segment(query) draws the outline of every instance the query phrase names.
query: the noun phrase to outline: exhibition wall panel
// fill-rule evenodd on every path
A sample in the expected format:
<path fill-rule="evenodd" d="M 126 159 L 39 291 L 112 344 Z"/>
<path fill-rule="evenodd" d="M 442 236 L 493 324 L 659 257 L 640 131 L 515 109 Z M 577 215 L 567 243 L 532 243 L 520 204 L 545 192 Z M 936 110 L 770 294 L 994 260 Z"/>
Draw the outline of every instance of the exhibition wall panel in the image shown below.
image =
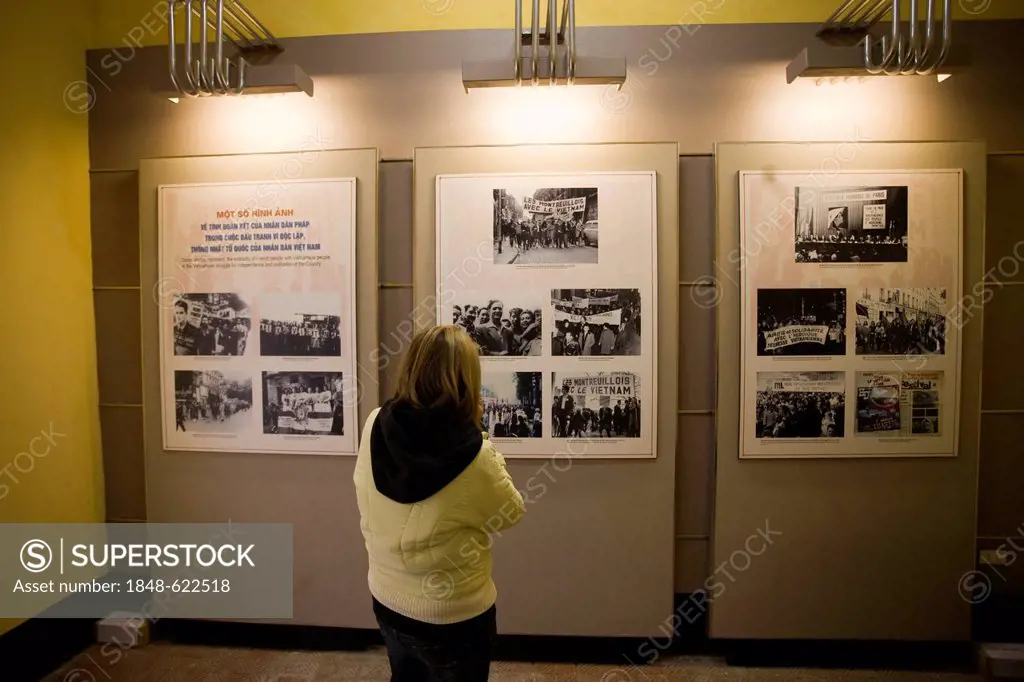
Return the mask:
<path fill-rule="evenodd" d="M 163 300 L 176 290 L 160 284 L 158 267 L 157 188 L 162 185 L 256 181 L 269 186 L 276 171 L 297 155 L 253 155 L 247 156 L 142 160 L 139 178 L 143 332 L 145 387 L 147 515 L 148 522 L 222 522 L 226 519 L 249 522 L 285 522 L 293 524 L 295 565 L 294 623 L 351 627 L 372 627 L 374 621 L 365 595 L 350 588 L 365 578 L 366 561 L 351 482 L 354 457 L 276 453 L 170 451 L 162 448 L 159 331 Z M 378 345 L 377 154 L 375 149 L 321 152 L 302 178 L 356 178 L 356 199 L 356 355 L 360 368 L 375 366 L 369 358 Z M 360 382 L 359 427 L 379 401 L 375 372 L 370 381 Z"/>
<path fill-rule="evenodd" d="M 609 460 L 587 461 L 585 447 L 548 453 L 549 461 L 507 459 L 511 475 L 525 488 L 529 504 L 522 525 L 496 542 L 495 573 L 503 595 L 498 624 L 503 633 L 609 636 L 653 636 L 672 609 L 674 544 L 673 501 L 675 486 L 677 422 L 676 387 L 678 334 L 678 153 L 676 144 L 617 144 L 493 147 L 432 148 L 416 150 L 414 186 L 414 299 L 424 311 L 413 318 L 418 327 L 432 325 L 448 275 L 441 279 L 437 270 L 437 192 L 439 176 L 500 174 L 503 179 L 514 174 L 561 174 L 655 172 L 657 181 L 658 327 L 657 457 L 646 461 Z M 484 243 L 491 258 L 491 206 L 485 206 Z M 649 216 L 619 229 L 650 230 Z"/>
<path fill-rule="evenodd" d="M 741 254 L 755 260 L 757 252 L 740 250 L 740 171 L 812 170 L 836 154 L 837 144 L 738 143 L 717 145 L 718 244 L 717 261 L 722 270 L 718 316 L 718 401 L 717 468 L 713 566 L 732 566 L 738 574 L 712 604 L 710 630 L 714 638 L 766 638 L 964 640 L 970 636 L 970 605 L 960 594 L 962 575 L 974 569 L 982 341 L 981 314 L 961 327 L 962 373 L 958 452 L 956 458 L 906 460 L 752 461 L 739 459 L 740 286 Z M 856 155 L 844 154 L 844 170 L 917 169 L 964 169 L 964 289 L 981 279 L 984 257 L 986 162 L 983 143 L 863 143 Z"/>

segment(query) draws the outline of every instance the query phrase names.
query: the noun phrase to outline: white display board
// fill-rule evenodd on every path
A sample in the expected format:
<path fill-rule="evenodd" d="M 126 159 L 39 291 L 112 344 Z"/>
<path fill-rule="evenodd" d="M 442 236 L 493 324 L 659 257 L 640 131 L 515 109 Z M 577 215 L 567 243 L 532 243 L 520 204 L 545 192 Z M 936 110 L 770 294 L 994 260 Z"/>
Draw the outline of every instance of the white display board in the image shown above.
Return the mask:
<path fill-rule="evenodd" d="M 814 457 L 956 456 L 958 440 L 962 255 L 962 172 L 957 170 L 819 173 L 807 172 L 740 172 L 741 247 L 732 263 L 739 264 L 743 279 L 741 458 Z"/>
<path fill-rule="evenodd" d="M 170 450 L 328 454 L 355 454 L 357 419 L 355 304 L 355 178 L 250 183 L 167 185 L 159 186 L 160 279 L 153 293 L 161 308 L 160 343 L 164 449 Z"/>
<path fill-rule="evenodd" d="M 549 457 L 555 452 L 577 457 L 654 457 L 656 452 L 657 340 L 656 174 L 651 172 L 606 172 L 577 174 L 438 175 L 436 189 L 438 323 L 463 325 L 481 348 L 486 431 L 504 454 L 514 457 Z"/>

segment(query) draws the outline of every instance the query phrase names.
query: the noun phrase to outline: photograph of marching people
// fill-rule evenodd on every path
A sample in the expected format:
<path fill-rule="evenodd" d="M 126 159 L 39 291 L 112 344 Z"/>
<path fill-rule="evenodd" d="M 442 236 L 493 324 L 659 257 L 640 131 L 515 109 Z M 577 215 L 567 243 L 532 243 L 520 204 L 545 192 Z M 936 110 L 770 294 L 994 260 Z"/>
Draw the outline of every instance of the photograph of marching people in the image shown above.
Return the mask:
<path fill-rule="evenodd" d="M 542 352 L 542 299 L 532 293 L 517 293 L 500 298 L 469 292 L 458 296 L 455 301 L 452 323 L 464 328 L 478 345 L 482 356 L 495 357 L 541 356 Z"/>
<path fill-rule="evenodd" d="M 553 307 L 552 355 L 556 357 L 585 356 L 636 356 L 641 354 L 641 297 L 638 289 L 554 289 L 551 293 L 551 303 Z"/>
<path fill-rule="evenodd" d="M 756 437 L 760 439 L 828 439 L 845 437 L 845 374 L 841 372 L 757 372 L 756 414 Z"/>
<path fill-rule="evenodd" d="M 173 336 L 174 356 L 242 356 L 245 352 L 251 325 L 249 305 L 236 293 L 211 293 L 207 294 L 176 294 L 173 304 Z"/>
<path fill-rule="evenodd" d="M 259 301 L 260 347 L 260 356 L 329 357 L 338 357 L 341 353 L 341 295 L 334 293 L 275 293 L 263 296 Z"/>
<path fill-rule="evenodd" d="M 758 289 L 756 298 L 757 312 L 757 355 L 762 356 L 829 356 L 846 354 L 846 289 Z"/>
<path fill-rule="evenodd" d="M 235 371 L 189 371 L 179 370 L 174 372 L 175 392 L 175 431 L 205 433 L 240 433 L 248 426 L 252 412 L 252 378 L 245 374 Z"/>
<path fill-rule="evenodd" d="M 908 186 L 892 186 L 888 187 L 796 187 L 795 260 L 800 263 L 863 263 L 908 262 Z"/>
<path fill-rule="evenodd" d="M 486 371 L 482 373 L 483 429 L 492 439 L 509 438 L 541 438 L 543 433 L 542 402 L 542 374 L 538 372 L 498 372 Z"/>
<path fill-rule="evenodd" d="M 900 435 L 901 429 L 900 380 L 898 372 L 857 372 L 857 406 L 855 431 L 857 435 L 884 436 Z"/>
<path fill-rule="evenodd" d="M 593 373 L 553 373 L 551 410 L 552 422 L 552 436 L 556 438 L 639 438 L 641 434 L 641 419 L 640 378 L 637 374 L 629 372 L 597 372 Z"/>
<path fill-rule="evenodd" d="M 507 189 L 493 189 L 493 261 L 495 265 L 516 264 L 597 264 L 599 259 L 598 220 L 598 188 L 592 187 L 545 188 L 528 187 L 518 191 Z"/>
<path fill-rule="evenodd" d="M 341 372 L 263 372 L 263 432 L 267 434 L 335 436 L 344 436 L 344 400 L 343 377 Z"/>
<path fill-rule="evenodd" d="M 945 288 L 889 289 L 862 289 L 856 304 L 856 355 L 906 355 L 945 354 L 947 296 Z"/>

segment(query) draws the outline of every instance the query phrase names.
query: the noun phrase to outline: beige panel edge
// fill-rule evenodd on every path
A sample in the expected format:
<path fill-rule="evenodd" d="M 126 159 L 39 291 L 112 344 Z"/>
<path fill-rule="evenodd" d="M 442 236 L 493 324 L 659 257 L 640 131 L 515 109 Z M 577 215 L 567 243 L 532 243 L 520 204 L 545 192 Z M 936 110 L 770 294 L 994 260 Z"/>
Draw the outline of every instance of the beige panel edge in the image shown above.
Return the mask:
<path fill-rule="evenodd" d="M 282 162 L 297 151 L 263 154 L 142 159 L 139 171 L 140 264 L 142 295 L 144 432 L 146 456 L 147 518 L 152 522 L 245 522 L 260 521 L 293 523 L 295 527 L 295 565 L 310 567 L 307 581 L 296 570 L 293 624 L 362 628 L 376 627 L 366 594 L 366 566 L 351 480 L 354 456 L 167 452 L 162 449 L 158 308 L 148 304 L 158 283 L 157 185 L 163 184 L 271 180 Z M 315 164 L 306 166 L 302 178 L 356 177 L 357 377 L 360 381 L 359 430 L 379 401 L 379 380 L 377 374 L 378 331 L 377 180 L 379 154 L 377 148 L 320 151 Z M 165 484 L 181 486 L 201 475 L 210 479 L 188 492 L 165 488 Z M 314 549 L 316 557 L 301 556 L 311 545 L 310 534 L 322 540 Z M 288 488 L 297 481 L 325 487 L 319 490 Z M 180 477 L 170 484 L 153 470 Z M 288 512 L 275 511 L 288 504 Z"/>
<path fill-rule="evenodd" d="M 502 569 L 502 544 L 545 560 L 522 566 L 513 586 L 499 581 L 499 590 L 508 595 L 508 610 L 499 605 L 499 622 L 502 632 L 521 634 L 601 636 L 651 636 L 670 618 L 673 602 L 675 540 L 674 535 L 675 451 L 677 423 L 678 367 L 679 264 L 678 145 L 674 143 L 530 145 L 491 147 L 417 148 L 414 155 L 414 321 L 417 327 L 432 325 L 436 319 L 435 178 L 441 174 L 482 173 L 624 171 L 657 171 L 658 231 L 658 411 L 657 458 L 643 461 L 605 460 L 579 462 L 565 476 L 575 479 L 554 489 L 558 492 L 528 508 L 528 516 L 563 507 L 580 525 L 533 530 L 528 521 L 497 543 L 496 570 Z M 581 561 L 585 557 L 602 564 L 601 572 L 561 565 L 571 583 L 561 584 L 551 578 L 551 567 L 562 561 Z M 509 469 L 519 485 L 549 463 L 509 459 Z M 588 504 L 607 505 L 609 499 L 620 499 L 611 529 L 599 514 L 586 511 Z M 636 557 L 640 557 L 652 576 L 641 585 L 637 581 Z M 630 566 L 614 563 L 624 550 L 618 543 L 629 537 Z M 574 608 L 573 599 L 589 603 L 589 608 Z"/>
<path fill-rule="evenodd" d="M 962 330 L 962 351 L 959 457 L 946 459 L 746 460 L 738 459 L 740 318 L 739 288 L 730 281 L 722 282 L 717 325 L 718 422 L 712 566 L 727 564 L 748 538 L 766 525 L 779 535 L 732 583 L 719 576 L 726 588 L 711 606 L 710 633 L 714 638 L 927 640 L 966 641 L 970 638 L 970 606 L 958 593 L 958 578 L 974 568 L 980 423 L 982 325 L 980 311 Z M 836 156 L 839 145 L 860 145 L 843 170 L 962 168 L 964 172 L 963 289 L 966 295 L 981 278 L 984 266 L 986 159 L 984 142 L 866 143 L 732 143 L 716 145 L 716 261 L 723 276 L 740 284 L 740 271 L 729 255 L 739 248 L 739 170 L 825 170 L 822 161 Z"/>

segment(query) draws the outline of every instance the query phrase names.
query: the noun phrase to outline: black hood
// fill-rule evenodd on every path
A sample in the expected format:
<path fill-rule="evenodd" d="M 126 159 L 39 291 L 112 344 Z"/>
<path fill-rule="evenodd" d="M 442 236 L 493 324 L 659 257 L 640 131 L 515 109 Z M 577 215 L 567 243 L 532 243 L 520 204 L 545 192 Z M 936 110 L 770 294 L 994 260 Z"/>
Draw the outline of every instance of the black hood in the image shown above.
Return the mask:
<path fill-rule="evenodd" d="M 398 503 L 409 504 L 420 502 L 437 493 L 458 476 L 475 458 L 481 449 L 483 437 L 479 426 L 470 423 L 451 408 L 416 408 L 402 401 L 390 400 L 381 408 L 371 430 L 370 450 L 372 469 L 375 486 L 380 493 Z"/>

